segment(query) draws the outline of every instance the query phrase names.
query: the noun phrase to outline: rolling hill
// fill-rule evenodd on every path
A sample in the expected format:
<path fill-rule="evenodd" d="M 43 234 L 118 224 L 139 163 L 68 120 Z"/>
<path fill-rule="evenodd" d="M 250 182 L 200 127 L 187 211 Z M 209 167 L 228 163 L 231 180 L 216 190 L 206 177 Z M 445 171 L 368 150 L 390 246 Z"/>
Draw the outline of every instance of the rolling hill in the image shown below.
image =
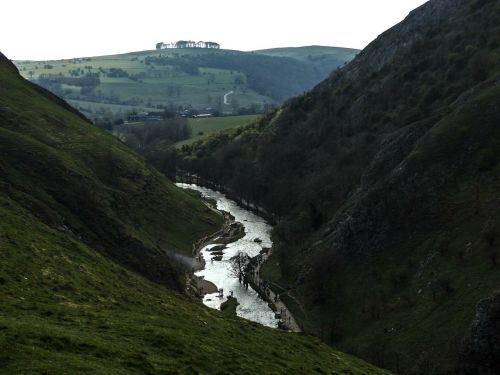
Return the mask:
<path fill-rule="evenodd" d="M 229 50 L 175 49 L 152 50 L 109 56 L 92 57 L 53 61 L 15 61 L 22 75 L 64 98 L 75 107 L 90 117 L 125 118 L 127 113 L 134 111 L 166 109 L 177 111 L 179 107 L 203 110 L 209 107 L 218 112 L 238 112 L 243 108 L 255 114 L 267 105 L 277 104 L 314 86 L 336 68 L 354 57 L 357 50 L 329 47 L 312 47 L 244 52 Z M 230 93 L 225 102 L 224 95 Z"/>
<path fill-rule="evenodd" d="M 311 64 L 317 69 L 324 73 L 328 74 L 333 71 L 332 67 L 339 67 L 353 59 L 360 51 L 356 49 L 335 47 L 315 46 L 307 46 L 305 47 L 288 47 L 259 50 L 253 51 L 256 53 L 270 56 L 291 58 Z"/>
<path fill-rule="evenodd" d="M 96 128 L 68 104 L 44 89 L 24 80 L 10 61 L 0 53 L 0 374 L 49 374 L 92 374 L 293 373 L 335 372 L 357 374 L 382 374 L 387 373 L 351 356 L 340 353 L 310 337 L 267 328 L 208 309 L 185 294 L 184 276 L 186 269 L 169 255 L 175 252 L 190 254 L 192 243 L 199 238 L 218 229 L 221 223 L 220 216 L 176 187 L 113 136 Z"/>
<path fill-rule="evenodd" d="M 201 177 L 204 183 L 225 191 L 242 201 L 262 207 L 277 224 L 273 232 L 277 247 L 262 273 L 278 292 L 288 291 L 291 295 L 287 300 L 303 327 L 325 341 L 379 365 L 403 374 L 496 373 L 500 362 L 497 289 L 500 282 L 498 268 L 500 221 L 499 211 L 500 149 L 500 85 L 500 2 L 484 0 L 432 0 L 410 13 L 404 21 L 382 34 L 351 61 L 309 92 L 294 99 L 250 126 L 210 137 L 183 150 L 184 161 L 181 168 Z"/>

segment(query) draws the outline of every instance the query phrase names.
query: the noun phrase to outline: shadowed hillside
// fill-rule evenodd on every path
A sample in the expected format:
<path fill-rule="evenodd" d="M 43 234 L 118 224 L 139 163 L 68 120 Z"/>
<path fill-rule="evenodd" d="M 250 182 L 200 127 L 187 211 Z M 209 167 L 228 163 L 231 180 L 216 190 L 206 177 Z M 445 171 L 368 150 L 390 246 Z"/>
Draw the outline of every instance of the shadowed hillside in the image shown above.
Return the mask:
<path fill-rule="evenodd" d="M 191 243 L 208 233 L 216 231 L 221 221 L 206 208 L 177 189 L 160 174 L 146 165 L 144 161 L 112 136 L 96 129 L 83 117 L 61 100 L 37 86 L 28 83 L 19 76 L 15 67 L 2 56 L 1 79 L 3 93 L 0 100 L 1 139 L 2 143 L 1 178 L 3 194 L 31 212 L 46 224 L 76 237 L 118 261 L 135 269 L 154 280 L 172 285 L 177 283 L 175 274 L 163 251 L 169 249 L 187 252 L 191 251 Z"/>
<path fill-rule="evenodd" d="M 498 105 L 500 98 L 500 5 L 499 1 L 433 0 L 412 12 L 405 20 L 380 36 L 353 60 L 311 91 L 290 101 L 284 106 L 246 129 L 240 128 L 195 144 L 184 151 L 184 169 L 199 175 L 204 182 L 229 191 L 235 198 L 263 207 L 277 221 L 274 236 L 279 245 L 263 272 L 278 291 L 289 290 L 292 297 L 287 301 L 307 331 L 313 332 L 324 340 L 387 368 L 407 374 L 447 373 L 468 360 L 469 353 L 478 353 L 478 342 L 490 342 L 489 350 L 494 350 L 499 334 L 486 321 L 478 325 L 491 328 L 481 340 L 474 338 L 477 332 L 469 330 L 478 300 L 488 297 L 499 285 L 497 238 L 500 234 L 499 202 L 500 114 Z M 495 354 L 489 353 L 483 357 L 473 357 L 471 368 L 482 366 L 493 374 Z M 492 319 L 491 315 L 478 313 L 481 319 Z"/>

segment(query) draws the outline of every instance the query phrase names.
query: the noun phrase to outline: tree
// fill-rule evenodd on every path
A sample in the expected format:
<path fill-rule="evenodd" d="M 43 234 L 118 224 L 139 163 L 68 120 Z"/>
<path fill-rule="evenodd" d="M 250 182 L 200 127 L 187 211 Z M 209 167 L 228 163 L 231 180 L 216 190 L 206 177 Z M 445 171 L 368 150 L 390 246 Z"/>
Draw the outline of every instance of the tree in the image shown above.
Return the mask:
<path fill-rule="evenodd" d="M 234 84 L 236 85 L 240 85 L 245 83 L 245 81 L 244 76 L 240 75 L 239 75 L 234 78 Z M 232 71 L 231 72 L 232 74 Z"/>
<path fill-rule="evenodd" d="M 231 277 L 232 276 L 239 279 L 240 284 L 244 279 L 247 269 L 248 264 L 250 260 L 250 258 L 247 254 L 242 252 L 238 252 L 235 256 L 231 257 L 229 263 Z"/>

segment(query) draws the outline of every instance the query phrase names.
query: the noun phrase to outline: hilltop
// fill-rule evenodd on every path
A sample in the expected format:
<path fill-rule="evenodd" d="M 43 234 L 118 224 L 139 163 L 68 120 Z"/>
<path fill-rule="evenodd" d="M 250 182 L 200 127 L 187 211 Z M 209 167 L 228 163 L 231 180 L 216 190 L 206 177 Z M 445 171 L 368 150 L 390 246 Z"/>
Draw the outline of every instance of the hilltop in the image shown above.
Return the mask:
<path fill-rule="evenodd" d="M 360 51 L 356 49 L 336 47 L 330 47 L 314 45 L 313 46 L 276 48 L 252 51 L 255 53 L 271 56 L 280 57 L 286 57 L 313 64 L 315 68 L 327 75 L 328 75 L 333 71 L 332 67 L 339 67 L 353 59 Z"/>
<path fill-rule="evenodd" d="M 334 69 L 353 58 L 358 50 L 316 46 L 294 49 L 245 52 L 231 50 L 203 48 L 182 48 L 151 50 L 108 56 L 90 57 L 51 61 L 15 61 L 22 75 L 66 99 L 70 104 L 92 118 L 126 119 L 127 113 L 131 112 L 168 110 L 175 111 L 192 109 L 217 113 L 258 113 L 268 106 L 277 104 L 312 87 L 326 77 Z"/>
<path fill-rule="evenodd" d="M 498 259 L 500 168 L 499 102 L 500 98 L 500 5 L 498 1 L 432 0 L 410 13 L 404 21 L 382 34 L 349 63 L 310 91 L 288 102 L 250 126 L 215 135 L 184 149 L 182 169 L 200 176 L 204 183 L 230 193 L 237 199 L 262 207 L 277 224 L 273 233 L 277 246 L 262 274 L 278 292 L 288 291 L 292 297 L 286 301 L 305 330 L 316 334 L 325 341 L 384 367 L 406 374 L 449 373 L 494 373 L 498 365 L 498 326 L 494 318 L 498 308 L 498 295 L 494 293 L 499 284 Z"/>
<path fill-rule="evenodd" d="M 358 374 L 382 374 L 387 373 L 350 356 L 333 350 L 313 338 L 268 328 L 206 308 L 185 294 L 184 275 L 188 270 L 171 255 L 178 253 L 191 254 L 192 242 L 220 228 L 222 218 L 203 204 L 179 189 L 113 136 L 96 128 L 83 116 L 66 103 L 49 92 L 23 79 L 13 64 L 0 54 L 0 267 L 0 374 L 89 373 L 95 374 L 290 373 L 336 372 Z"/>

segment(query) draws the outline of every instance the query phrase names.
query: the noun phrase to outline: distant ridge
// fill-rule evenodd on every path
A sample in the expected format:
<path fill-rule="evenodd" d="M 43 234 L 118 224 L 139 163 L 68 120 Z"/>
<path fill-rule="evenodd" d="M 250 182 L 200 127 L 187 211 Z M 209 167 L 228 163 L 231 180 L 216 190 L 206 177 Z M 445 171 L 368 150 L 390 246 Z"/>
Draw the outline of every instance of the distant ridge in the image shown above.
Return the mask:
<path fill-rule="evenodd" d="M 209 107 L 214 114 L 255 114 L 266 110 L 269 106 L 278 105 L 288 98 L 310 89 L 337 68 L 354 57 L 356 50 L 317 46 L 256 52 L 245 52 L 212 48 L 162 48 L 164 44 L 159 42 L 156 50 L 133 52 L 116 55 L 69 59 L 54 61 L 17 61 L 17 66 L 24 77 L 41 85 L 67 101 L 93 120 L 105 118 L 110 122 L 126 118 L 130 112 L 153 112 L 165 110 L 172 112 L 190 110 L 206 113 Z M 196 46 L 196 42 L 180 41 L 175 44 L 183 47 Z M 230 103 L 224 103 L 223 96 L 233 90 Z"/>

